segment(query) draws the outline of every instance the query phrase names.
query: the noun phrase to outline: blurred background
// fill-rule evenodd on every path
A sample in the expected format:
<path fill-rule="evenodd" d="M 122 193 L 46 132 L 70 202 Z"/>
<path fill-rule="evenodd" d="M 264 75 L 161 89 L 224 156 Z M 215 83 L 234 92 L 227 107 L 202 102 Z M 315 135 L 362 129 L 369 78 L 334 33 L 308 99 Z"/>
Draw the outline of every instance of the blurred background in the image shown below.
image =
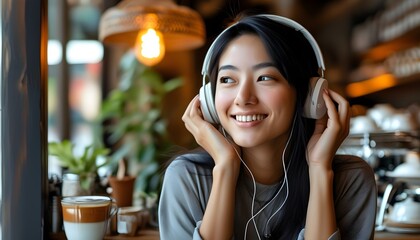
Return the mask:
<path fill-rule="evenodd" d="M 162 166 L 177 151 L 196 147 L 194 140 L 184 127 L 181 117 L 188 103 L 198 92 L 202 84 L 201 67 L 207 49 L 217 35 L 240 13 L 273 13 L 294 19 L 310 31 L 318 42 L 324 57 L 329 86 L 347 98 L 351 104 L 353 112 L 351 134 L 340 149 L 340 153 L 355 154 L 365 159 L 372 167 L 376 174 L 381 205 L 386 187 L 397 179 L 404 179 L 407 175 L 389 176 L 409 156 L 418 162 L 420 113 L 420 0 L 211 0 L 143 1 L 113 0 L 47 0 L 25 1 L 21 0 L 16 2 L 2 1 L 2 74 L 2 149 L 2 239 L 20 239 L 23 233 L 4 232 L 4 226 L 15 229 L 23 217 L 12 217 L 5 203 L 21 198 L 26 189 L 35 195 L 41 210 L 35 211 L 34 222 L 44 226 L 34 231 L 44 239 L 50 230 L 46 220 L 38 221 L 50 215 L 51 194 L 62 195 L 61 190 L 50 187 L 63 184 L 63 175 L 72 169 L 59 158 L 63 156 L 50 154 L 47 143 L 69 141 L 72 148 L 71 154 L 78 158 L 88 148 L 109 150 L 95 157 L 100 188 L 96 193 L 109 194 L 113 191 L 106 179 L 110 176 L 132 176 L 136 178 L 133 196 L 133 205 L 144 197 L 158 195 Z M 137 54 L 137 32 L 145 29 L 160 31 L 166 47 L 165 53 L 154 60 L 144 60 Z M 17 90 L 19 73 L 35 68 L 33 77 L 36 86 L 23 91 Z M 13 124 L 23 126 L 33 120 L 33 113 L 40 124 L 31 125 L 34 135 L 22 135 Z M 406 189 L 417 189 L 419 172 L 413 174 L 415 181 L 395 191 L 400 194 Z M 16 174 L 23 177 L 20 183 L 16 183 Z M 14 150 L 8 143 L 20 145 Z M 173 10 L 165 16 L 165 8 Z M 18 188 L 7 188 L 8 183 Z M 27 153 L 23 157 L 18 154 L 23 151 Z M 25 167 L 30 174 L 23 174 Z"/>

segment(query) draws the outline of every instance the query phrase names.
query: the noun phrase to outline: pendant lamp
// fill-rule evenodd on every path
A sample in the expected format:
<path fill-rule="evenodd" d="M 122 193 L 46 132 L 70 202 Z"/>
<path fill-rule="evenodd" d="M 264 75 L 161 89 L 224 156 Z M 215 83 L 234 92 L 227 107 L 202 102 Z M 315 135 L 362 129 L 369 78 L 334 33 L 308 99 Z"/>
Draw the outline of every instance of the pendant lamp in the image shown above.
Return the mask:
<path fill-rule="evenodd" d="M 156 64 L 163 58 L 165 51 L 173 51 L 188 50 L 200 47 L 205 43 L 205 29 L 204 22 L 199 14 L 188 7 L 176 5 L 172 0 L 123 0 L 115 6 L 106 10 L 101 17 L 99 27 L 99 39 L 106 45 L 121 44 L 134 48 L 137 57 L 139 61 L 148 66 L 152 66 Z"/>

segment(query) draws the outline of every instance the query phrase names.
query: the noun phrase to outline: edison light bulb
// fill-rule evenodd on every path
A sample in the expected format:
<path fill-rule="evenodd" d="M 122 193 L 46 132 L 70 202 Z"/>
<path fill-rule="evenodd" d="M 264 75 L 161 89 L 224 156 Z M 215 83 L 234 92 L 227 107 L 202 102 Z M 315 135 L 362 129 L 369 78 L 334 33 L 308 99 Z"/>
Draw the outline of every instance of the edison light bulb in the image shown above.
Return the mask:
<path fill-rule="evenodd" d="M 163 37 L 161 33 L 151 28 L 144 30 L 140 31 L 137 37 L 135 45 L 135 54 L 138 60 L 147 66 L 152 66 L 158 63 L 163 59 L 165 52 L 165 47 L 163 41 Z"/>

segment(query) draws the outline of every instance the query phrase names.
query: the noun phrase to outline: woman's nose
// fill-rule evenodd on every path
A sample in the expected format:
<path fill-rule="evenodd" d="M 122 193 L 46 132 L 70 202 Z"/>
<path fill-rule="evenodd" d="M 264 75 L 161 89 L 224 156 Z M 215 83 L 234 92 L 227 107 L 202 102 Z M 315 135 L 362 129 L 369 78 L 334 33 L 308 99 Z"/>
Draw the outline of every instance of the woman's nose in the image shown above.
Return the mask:
<path fill-rule="evenodd" d="M 238 89 L 237 94 L 235 100 L 235 104 L 238 105 L 248 105 L 257 103 L 257 99 L 258 99 L 255 93 L 255 89 L 252 83 L 243 82 L 243 83 L 238 86 Z"/>

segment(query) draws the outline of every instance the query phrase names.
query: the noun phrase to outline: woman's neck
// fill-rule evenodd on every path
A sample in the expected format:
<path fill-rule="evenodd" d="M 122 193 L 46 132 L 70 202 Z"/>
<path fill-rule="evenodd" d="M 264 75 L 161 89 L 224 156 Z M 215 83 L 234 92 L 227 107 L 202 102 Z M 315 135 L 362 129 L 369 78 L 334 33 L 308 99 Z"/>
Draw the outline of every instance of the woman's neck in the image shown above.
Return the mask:
<path fill-rule="evenodd" d="M 283 176 L 283 169 L 282 158 L 283 148 L 263 147 L 257 147 L 255 148 L 242 149 L 242 157 L 244 161 L 248 167 L 251 171 L 255 179 L 259 183 L 269 185 L 279 182 Z M 246 173 L 249 174 L 249 172 Z"/>

